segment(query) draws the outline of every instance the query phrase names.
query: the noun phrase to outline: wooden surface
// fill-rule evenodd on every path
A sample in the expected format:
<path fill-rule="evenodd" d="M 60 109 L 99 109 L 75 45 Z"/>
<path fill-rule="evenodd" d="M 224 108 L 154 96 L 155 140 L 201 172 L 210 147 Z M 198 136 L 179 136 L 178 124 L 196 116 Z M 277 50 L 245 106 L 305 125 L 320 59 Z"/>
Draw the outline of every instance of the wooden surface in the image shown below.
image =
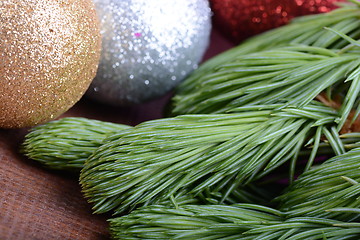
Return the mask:
<path fill-rule="evenodd" d="M 93 215 L 90 206 L 82 196 L 77 176 L 45 169 L 20 154 L 19 147 L 28 129 L 0 129 L 0 240 L 52 240 L 56 239 L 67 240 L 96 240 L 109 239 L 107 220 L 109 215 Z M 99 104 L 84 98 L 61 117 L 70 116 L 78 116 L 107 121 L 135 125 L 141 122 L 162 117 L 162 111 L 172 94 L 169 94 L 160 99 L 137 106 L 129 107 L 116 107 Z M 223 38 L 218 33 L 212 32 L 211 43 L 204 60 L 219 53 L 231 46 L 230 42 Z"/>

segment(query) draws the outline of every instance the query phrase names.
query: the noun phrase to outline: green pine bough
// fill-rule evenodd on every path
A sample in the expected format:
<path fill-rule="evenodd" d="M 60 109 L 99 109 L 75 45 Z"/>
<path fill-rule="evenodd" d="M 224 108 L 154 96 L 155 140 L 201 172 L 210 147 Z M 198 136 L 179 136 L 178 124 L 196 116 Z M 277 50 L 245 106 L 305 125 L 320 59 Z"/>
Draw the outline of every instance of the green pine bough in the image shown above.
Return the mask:
<path fill-rule="evenodd" d="M 203 64 L 178 86 L 170 108 L 170 116 L 193 113 L 219 113 L 226 112 L 234 105 L 247 104 L 259 97 L 264 98 L 268 93 L 274 97 L 275 91 L 279 93 L 281 98 L 290 86 L 292 91 L 296 91 L 296 85 L 287 79 L 297 79 L 290 76 L 284 76 L 284 71 L 300 67 L 301 61 L 308 62 L 308 66 L 303 66 L 303 71 L 312 71 L 306 80 L 312 82 L 311 74 L 314 74 L 313 78 L 320 80 L 328 78 L 332 73 L 336 74 L 345 69 L 341 68 L 334 70 L 331 68 L 337 63 L 329 61 L 326 68 L 326 61 L 313 62 L 317 58 L 310 53 L 302 55 L 295 52 L 281 53 L 277 54 L 272 52 L 263 55 L 257 52 L 295 45 L 303 45 L 329 49 L 342 49 L 348 46 L 348 40 L 325 28 L 330 28 L 356 39 L 360 39 L 360 5 L 358 1 L 352 0 L 342 7 L 328 13 L 302 17 L 298 18 L 289 24 L 251 38 L 238 46 L 227 51 L 209 60 Z M 302 87 L 301 91 L 305 91 L 312 94 L 319 88 L 324 86 L 316 82 Z M 268 99 L 261 99 L 265 105 Z M 329 54 L 324 51 L 320 56 Z M 265 63 L 268 67 L 259 67 Z M 301 96 L 297 95 L 298 101 Z M 327 67 L 330 72 L 326 71 Z"/>
<path fill-rule="evenodd" d="M 280 100 L 287 100 L 288 105 L 296 105 L 300 106 L 305 105 L 316 97 L 323 91 L 331 91 L 333 95 L 342 95 L 347 92 L 349 86 L 345 85 L 340 89 L 335 87 L 345 81 L 350 82 L 357 91 L 358 80 L 352 81 L 358 77 L 359 65 L 360 61 L 359 56 L 359 52 L 351 53 L 339 53 L 336 51 L 317 47 L 301 46 L 294 46 L 292 47 L 285 47 L 243 55 L 237 61 L 219 67 L 219 71 L 215 74 L 203 80 L 199 91 L 188 95 L 189 98 L 183 98 L 180 104 L 184 104 L 192 102 L 191 107 L 185 114 L 226 113 L 237 107 L 258 104 L 271 104 L 276 103 Z"/>
<path fill-rule="evenodd" d="M 281 223 L 281 213 L 274 209 L 258 206 L 243 204 L 238 204 L 233 206 L 211 205 L 184 205 L 177 209 L 161 206 L 151 206 L 135 210 L 128 215 L 110 220 L 110 228 L 113 239 L 246 239 L 242 233 L 262 225 Z"/>
<path fill-rule="evenodd" d="M 150 206 L 135 210 L 128 215 L 116 218 L 110 219 L 110 230 L 113 239 L 174 239 L 191 240 L 195 239 L 208 240 L 224 239 L 229 240 L 236 240 L 240 239 L 249 240 L 259 239 L 268 240 L 306 240 L 310 239 L 317 240 L 330 240 L 349 239 L 354 240 L 360 238 L 360 222 L 356 221 L 352 222 L 347 222 L 329 219 L 313 217 L 303 217 L 284 219 L 281 212 L 277 210 L 256 205 L 237 204 L 232 206 L 214 205 L 185 205 L 176 209 L 163 206 Z M 360 209 L 358 208 L 351 211 L 359 211 Z"/>
<path fill-rule="evenodd" d="M 107 122 L 96 120 L 77 117 L 66 117 L 32 128 L 28 134 L 26 135 L 21 147 L 21 152 L 29 158 L 38 162 L 49 168 L 54 169 L 74 171 L 79 172 L 82 168 L 87 158 L 99 147 L 106 136 L 130 127 L 126 125 Z"/>
<path fill-rule="evenodd" d="M 345 150 L 336 130 L 335 122 L 338 117 L 338 112 L 331 108 L 314 101 L 302 108 L 287 107 L 279 109 L 281 104 L 255 107 L 251 112 L 248 107 L 245 111 L 227 114 L 184 115 L 171 118 L 148 121 L 128 130 L 124 130 L 107 138 L 87 161 L 79 176 L 85 197 L 94 204 L 95 212 L 100 213 L 112 210 L 120 214 L 142 205 L 156 204 L 170 198 L 178 192 L 186 189 L 189 193 L 197 195 L 202 193 L 210 187 L 216 192 L 230 183 L 233 187 L 228 191 L 246 185 L 268 174 L 286 162 L 291 162 L 290 176 L 294 175 L 296 162 L 301 151 L 308 142 L 313 142 L 313 147 L 309 156 L 308 167 L 310 167 L 317 154 L 319 144 L 323 134 L 336 154 L 343 154 Z M 267 108 L 260 111 L 256 108 Z"/>
<path fill-rule="evenodd" d="M 304 173 L 286 190 L 284 194 L 277 198 L 276 201 L 280 202 L 278 209 L 286 213 L 287 217 L 300 217 L 304 216 L 311 217 L 322 217 L 345 221 L 348 221 L 355 218 L 360 218 L 360 212 L 355 213 L 343 211 L 334 211 L 331 209 L 344 208 L 360 208 L 360 148 L 356 148 L 343 154 L 334 157 L 328 160 L 319 166 L 314 167 Z"/>
<path fill-rule="evenodd" d="M 52 121 L 32 128 L 26 136 L 21 148 L 22 153 L 31 159 L 38 162 L 51 169 L 72 171 L 78 173 L 83 167 L 86 161 L 96 149 L 102 145 L 102 141 L 108 136 L 131 127 L 129 125 L 117 124 L 79 117 L 67 117 Z M 162 201 L 161 204 L 168 205 L 178 204 L 193 203 L 201 204 L 214 203 L 232 204 L 239 201 L 249 203 L 255 202 L 264 204 L 270 201 L 272 194 L 267 191 L 263 188 L 250 185 L 245 188 L 239 189 L 233 189 L 231 193 L 225 198 L 223 198 L 226 190 L 232 186 L 230 185 L 215 192 L 214 190 L 208 189 L 196 197 L 184 191 L 180 192 L 171 199 Z"/>
<path fill-rule="evenodd" d="M 160 206 L 162 205 L 142 207 L 125 216 L 109 219 L 111 233 L 114 239 L 276 239 L 360 239 L 360 233 L 360 189 L 359 185 L 360 173 L 360 147 L 332 158 L 302 174 L 277 200 L 281 200 L 279 210 L 255 204 L 234 204 L 230 206 L 218 205 L 183 205 L 178 207 Z"/>

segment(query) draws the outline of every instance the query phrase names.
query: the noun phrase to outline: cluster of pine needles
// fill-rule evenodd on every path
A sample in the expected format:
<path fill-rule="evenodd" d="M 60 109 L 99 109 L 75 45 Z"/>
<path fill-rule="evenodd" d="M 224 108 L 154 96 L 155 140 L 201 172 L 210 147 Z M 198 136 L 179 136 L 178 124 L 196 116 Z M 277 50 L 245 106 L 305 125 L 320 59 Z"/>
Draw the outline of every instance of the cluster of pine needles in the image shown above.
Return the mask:
<path fill-rule="evenodd" d="M 111 234 L 114 239 L 315 239 L 360 239 L 360 133 L 358 116 L 360 112 L 360 43 L 353 39 L 360 39 L 360 1 L 350 0 L 332 12 L 298 18 L 289 24 L 251 38 L 238 46 L 211 59 L 202 65 L 178 87 L 169 107 L 169 117 L 145 122 L 133 127 L 82 118 L 65 118 L 34 127 L 26 137 L 21 150 L 25 155 L 51 168 L 78 172 L 84 195 L 92 205 L 95 213 L 113 212 L 115 218 L 109 219 Z"/>

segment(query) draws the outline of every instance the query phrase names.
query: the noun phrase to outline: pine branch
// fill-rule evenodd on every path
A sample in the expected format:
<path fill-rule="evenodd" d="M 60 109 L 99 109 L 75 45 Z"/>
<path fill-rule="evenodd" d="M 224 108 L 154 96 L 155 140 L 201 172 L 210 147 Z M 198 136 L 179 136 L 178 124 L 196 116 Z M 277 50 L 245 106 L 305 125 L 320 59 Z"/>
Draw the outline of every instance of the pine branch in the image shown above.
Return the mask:
<path fill-rule="evenodd" d="M 126 125 L 118 124 L 83 118 L 75 117 L 70 117 L 57 120 L 32 128 L 26 136 L 21 148 L 21 152 L 31 159 L 39 162 L 49 168 L 76 171 L 80 171 L 84 164 L 86 159 L 100 146 L 104 138 L 108 135 L 130 127 Z"/>
<path fill-rule="evenodd" d="M 259 206 L 247 205 L 243 204 L 233 206 L 211 205 L 189 205 L 183 206 L 178 209 L 168 208 L 161 206 L 152 206 L 134 211 L 128 215 L 110 220 L 110 227 L 113 238 L 118 239 L 178 239 L 227 239 L 227 237 L 236 237 L 241 240 L 242 233 L 248 230 L 261 225 L 263 223 L 281 223 L 281 213 L 273 209 Z M 232 240 L 237 238 L 228 238 Z"/>
<path fill-rule="evenodd" d="M 360 176 L 359 164 L 360 148 L 356 148 L 344 154 L 334 157 L 302 174 L 279 199 L 282 203 L 280 211 L 254 204 L 235 204 L 230 206 L 210 205 L 185 205 L 175 208 L 167 206 L 154 206 L 144 207 L 134 211 L 127 215 L 109 220 L 111 232 L 114 239 L 230 239 L 338 239 L 360 239 L 360 209 L 358 180 Z"/>
<path fill-rule="evenodd" d="M 288 218 L 300 217 L 315 217 L 328 218 L 345 221 L 354 218 L 360 218 L 360 213 L 330 211 L 331 209 L 340 208 L 360 208 L 360 155 L 360 148 L 356 148 L 341 155 L 336 156 L 302 174 L 285 192 L 285 193 L 276 199 L 281 203 L 279 209 L 284 212 Z"/>
<path fill-rule="evenodd" d="M 335 63 L 336 59 L 341 60 L 325 50 L 311 52 L 300 55 L 299 50 L 289 50 L 289 52 L 278 52 L 274 50 L 265 53 L 259 53 L 267 50 L 297 44 L 312 46 L 321 48 L 338 49 L 345 47 L 350 43 L 342 36 L 323 28 L 327 27 L 343 34 L 347 34 L 351 38 L 360 38 L 360 11 L 359 6 L 347 5 L 346 6 L 328 13 L 299 18 L 290 24 L 254 37 L 234 48 L 206 62 L 178 87 L 173 103 L 172 115 L 176 115 L 192 113 L 219 113 L 226 112 L 234 106 L 241 106 L 255 101 L 267 104 L 271 103 L 271 97 L 257 98 L 269 94 L 278 98 L 286 97 L 290 99 L 295 98 L 291 103 L 304 104 L 326 88 L 338 81 L 342 81 L 346 78 L 346 74 L 360 64 L 355 58 L 352 66 L 350 62 Z M 302 74 L 303 78 L 301 83 L 296 84 L 298 74 Z M 298 69 L 302 65 L 302 71 L 290 74 L 291 70 Z M 312 82 L 312 77 L 316 78 L 319 82 Z M 340 68 L 334 69 L 332 64 L 336 65 Z M 334 74 L 333 80 L 328 78 Z M 289 94 L 285 91 L 290 87 Z M 305 92 L 310 95 L 307 99 Z M 321 57 L 329 58 L 321 60 Z M 279 79 L 278 75 L 284 78 Z M 307 71 L 312 71 L 307 75 Z M 325 79 L 329 80 L 323 83 Z"/>
<path fill-rule="evenodd" d="M 210 205 L 203 206 L 193 205 L 188 205 L 182 206 L 177 209 L 161 206 L 150 206 L 136 210 L 127 215 L 109 220 L 110 224 L 110 228 L 113 239 L 208 239 L 261 239 L 274 240 L 289 239 L 298 240 L 317 239 L 321 240 L 326 239 L 358 239 L 360 236 L 360 222 L 354 222 L 351 223 L 321 218 L 308 217 L 294 218 L 285 220 L 281 212 L 273 209 L 257 205 L 243 204 L 237 204 L 232 206 Z"/>
<path fill-rule="evenodd" d="M 236 58 L 241 55 L 273 48 L 290 44 L 300 44 L 328 48 L 340 49 L 348 45 L 347 41 L 337 35 L 330 32 L 323 28 L 326 27 L 337 30 L 356 39 L 360 36 L 359 25 L 360 27 L 359 16 L 359 6 L 348 4 L 342 4 L 342 7 L 327 13 L 304 16 L 293 19 L 291 23 L 286 25 L 255 36 L 240 44 L 240 45 L 214 57 L 203 64 L 181 85 L 181 89 L 185 92 L 192 89 L 204 74 L 212 70 L 223 63 Z"/>
<path fill-rule="evenodd" d="M 184 110 L 174 110 L 175 114 L 226 113 L 237 107 L 260 104 L 275 104 L 281 101 L 287 100 L 289 105 L 303 106 L 307 104 L 325 90 L 338 84 L 342 84 L 346 81 L 351 82 L 350 90 L 346 89 L 338 95 L 348 92 L 343 108 L 343 114 L 339 123 L 339 129 L 343 125 L 359 94 L 359 64 L 358 53 L 337 55 L 334 51 L 319 48 L 305 46 L 289 47 L 259 52 L 241 56 L 237 60 L 217 67 L 216 72 L 203 76 L 200 85 L 194 88 L 192 92 L 185 94 L 178 93 L 174 98 L 179 100 L 175 108 Z M 351 78 L 348 78 L 349 72 Z"/>
<path fill-rule="evenodd" d="M 229 182 L 238 186 L 245 185 L 269 173 L 287 161 L 296 161 L 298 154 L 308 139 L 314 135 L 318 127 L 325 129 L 328 124 L 334 124 L 338 112 L 314 102 L 302 109 L 292 108 L 278 109 L 279 105 L 267 106 L 267 110 L 249 111 L 242 112 L 237 108 L 238 113 L 226 114 L 187 115 L 145 122 L 133 128 L 122 131 L 106 139 L 103 144 L 87 161 L 80 175 L 80 181 L 85 195 L 94 205 L 95 212 L 99 213 L 113 210 L 117 213 L 121 213 L 142 205 L 156 204 L 168 199 L 182 189 L 188 189 L 189 193 L 197 195 L 203 192 L 210 187 L 215 189 Z M 336 147 L 337 140 L 331 145 Z"/>
<path fill-rule="evenodd" d="M 49 168 L 73 171 L 79 172 L 85 163 L 85 161 L 102 143 L 103 139 L 107 136 L 128 128 L 129 126 L 76 117 L 69 117 L 54 121 L 32 128 L 26 136 L 24 141 L 21 147 L 21 151 L 31 159 L 39 162 Z M 208 189 L 196 197 L 183 191 L 169 199 L 160 203 L 164 205 L 177 205 L 194 203 L 201 204 L 232 204 L 237 202 L 267 204 L 274 196 L 263 188 L 250 185 L 242 189 L 236 188 L 231 182 L 216 189 Z"/>

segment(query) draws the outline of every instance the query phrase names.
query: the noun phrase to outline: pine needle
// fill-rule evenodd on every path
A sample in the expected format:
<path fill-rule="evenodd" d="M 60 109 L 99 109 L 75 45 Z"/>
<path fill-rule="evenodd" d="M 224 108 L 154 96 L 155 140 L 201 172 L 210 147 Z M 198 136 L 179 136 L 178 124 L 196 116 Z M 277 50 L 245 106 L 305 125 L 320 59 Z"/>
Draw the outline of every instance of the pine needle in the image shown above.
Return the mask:
<path fill-rule="evenodd" d="M 104 138 L 108 135 L 130 127 L 130 126 L 77 117 L 68 117 L 57 120 L 32 128 L 26 136 L 21 148 L 21 152 L 31 159 L 36 161 L 51 169 L 57 169 L 75 171 L 79 172 L 82 168 L 86 160 L 101 144 Z"/>
<path fill-rule="evenodd" d="M 305 145 L 307 139 L 314 135 L 318 126 L 317 122 L 322 119 L 327 119 L 321 126 L 334 123 L 338 112 L 315 102 L 299 112 L 294 108 L 287 108 L 280 111 L 275 104 L 272 110 L 263 110 L 242 112 L 239 108 L 237 113 L 227 114 L 185 115 L 172 118 L 155 120 L 143 123 L 133 128 L 122 131 L 106 139 L 103 144 L 87 161 L 80 175 L 80 181 L 85 195 L 94 205 L 95 212 L 99 213 L 113 210 L 117 213 L 121 213 L 145 204 L 155 204 L 168 199 L 178 191 L 187 188 L 189 193 L 196 195 L 200 194 L 210 187 L 222 186 L 224 182 L 230 182 L 238 186 L 245 185 L 269 173 L 296 155 L 300 151 L 299 147 Z"/>
<path fill-rule="evenodd" d="M 339 81 L 344 81 L 348 73 L 359 65 L 359 61 L 355 58 L 347 61 L 332 52 L 344 48 L 349 44 L 348 40 L 354 38 L 360 38 L 360 10 L 358 5 L 346 4 L 343 7 L 325 14 L 320 14 L 299 18 L 287 25 L 259 35 L 248 40 L 244 43 L 219 55 L 205 63 L 179 86 L 173 99 L 173 106 L 171 116 L 192 113 L 224 113 L 234 107 L 250 104 L 270 104 L 279 99 L 289 98 L 290 104 L 305 104 L 322 91 Z M 290 47 L 296 43 L 304 46 L 297 49 Z M 328 30 L 329 29 L 341 33 L 340 35 Z"/>
<path fill-rule="evenodd" d="M 182 108 L 186 110 L 175 113 L 180 114 L 226 113 L 237 107 L 258 104 L 275 104 L 281 101 L 287 100 L 289 105 L 303 106 L 307 104 L 322 92 L 335 85 L 349 81 L 353 82 L 352 87 L 349 92 L 346 88 L 344 93 L 348 92 L 347 99 L 344 104 L 343 116 L 338 127 L 341 128 L 348 115 L 349 111 L 353 106 L 358 93 L 358 81 L 355 80 L 359 77 L 357 69 L 360 63 L 357 53 L 330 56 L 326 55 L 318 55 L 317 50 L 324 50 L 326 49 L 304 46 L 297 47 L 288 47 L 260 52 L 245 55 L 238 57 L 237 61 L 230 65 L 222 65 L 218 66 L 216 73 L 204 76 L 199 86 L 185 95 L 178 95 L 174 97 L 179 99 L 179 103 L 175 106 L 178 109 Z M 295 57 L 300 51 L 302 55 L 307 55 L 307 59 L 303 59 L 299 56 Z M 353 78 L 346 79 L 349 72 Z M 276 59 L 278 63 L 271 62 Z"/>
<path fill-rule="evenodd" d="M 280 210 L 253 204 L 234 204 L 229 206 L 213 205 L 182 205 L 175 209 L 168 206 L 153 206 L 143 207 L 133 211 L 129 214 L 109 220 L 111 233 L 113 239 L 265 239 L 290 239 L 294 240 L 323 239 L 360 239 L 360 222 L 358 221 L 360 216 L 359 187 L 360 170 L 359 166 L 360 148 L 356 148 L 346 153 L 332 158 L 302 174 L 287 190 L 278 200 L 281 200 Z"/>
<path fill-rule="evenodd" d="M 136 210 L 127 215 L 109 220 L 111 234 L 113 239 L 180 239 L 184 240 L 189 239 L 255 239 L 274 240 L 285 239 L 300 240 L 317 239 L 321 240 L 326 239 L 358 239 L 360 236 L 360 230 L 357 222 L 351 223 L 322 218 L 308 217 L 304 217 L 285 219 L 282 213 L 277 210 L 256 205 L 242 204 L 236 204 L 231 206 L 211 205 L 202 206 L 196 205 L 184 205 L 177 209 L 161 206 L 150 206 Z"/>
<path fill-rule="evenodd" d="M 278 197 L 276 201 L 280 201 L 280 210 L 285 212 L 286 216 L 290 218 L 302 216 L 311 217 L 317 217 L 328 218 L 345 221 L 354 218 L 360 217 L 359 212 L 354 212 L 335 211 L 330 209 L 347 208 L 360 208 L 360 155 L 360 148 L 356 148 L 341 155 L 336 156 L 302 174 L 285 192 L 282 196 Z"/>
<path fill-rule="evenodd" d="M 130 214 L 122 217 L 109 220 L 113 238 L 118 239 L 212 239 L 226 239 L 230 237 L 229 239 L 242 239 L 242 233 L 264 223 L 280 223 L 281 218 L 278 211 L 269 208 L 261 207 L 259 210 L 257 206 L 245 205 L 226 206 L 218 205 L 189 205 L 183 206 L 178 209 L 167 208 L 162 206 L 153 206 L 134 211 Z"/>

